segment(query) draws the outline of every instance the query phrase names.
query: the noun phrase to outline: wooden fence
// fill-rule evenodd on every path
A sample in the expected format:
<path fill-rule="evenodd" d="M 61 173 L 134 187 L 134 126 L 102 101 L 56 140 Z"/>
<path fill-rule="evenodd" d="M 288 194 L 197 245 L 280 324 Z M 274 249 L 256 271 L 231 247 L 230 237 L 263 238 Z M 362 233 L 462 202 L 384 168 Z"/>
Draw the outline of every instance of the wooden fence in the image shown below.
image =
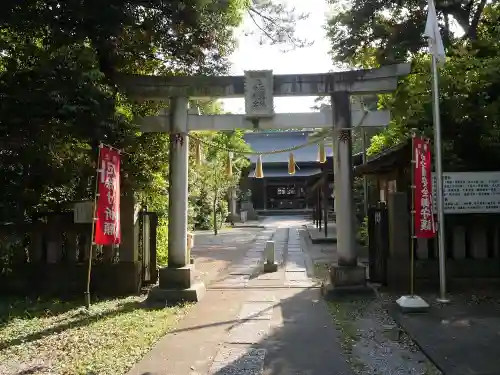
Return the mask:
<path fill-rule="evenodd" d="M 447 278 L 452 284 L 462 282 L 471 283 L 487 281 L 487 283 L 500 281 L 500 215 L 492 214 L 462 214 L 460 215 L 445 215 L 446 251 L 446 272 Z M 370 222 L 369 217 L 369 246 L 374 264 L 370 264 L 374 272 L 373 277 L 375 282 L 381 282 L 390 286 L 406 288 L 410 277 L 411 222 L 405 193 L 389 194 L 388 205 L 383 205 L 378 209 L 387 210 L 387 214 L 377 216 L 378 223 L 374 215 Z M 434 284 L 439 283 L 438 237 L 430 239 L 415 239 L 415 277 L 418 282 Z M 387 223 L 380 222 L 380 218 L 385 219 Z"/>
<path fill-rule="evenodd" d="M 86 282 L 86 275 L 91 239 L 91 225 L 73 223 L 73 211 L 40 214 L 29 223 L 19 225 L 13 224 L 0 225 L 0 292 L 19 294 L 65 294 L 82 293 Z M 136 244 L 140 258 L 135 262 L 121 260 L 119 247 L 106 246 L 94 248 L 93 257 L 92 289 L 98 293 L 108 295 L 118 295 L 136 293 L 145 284 L 156 282 L 156 238 L 157 216 L 150 212 L 141 212 L 136 224 L 137 238 Z"/>

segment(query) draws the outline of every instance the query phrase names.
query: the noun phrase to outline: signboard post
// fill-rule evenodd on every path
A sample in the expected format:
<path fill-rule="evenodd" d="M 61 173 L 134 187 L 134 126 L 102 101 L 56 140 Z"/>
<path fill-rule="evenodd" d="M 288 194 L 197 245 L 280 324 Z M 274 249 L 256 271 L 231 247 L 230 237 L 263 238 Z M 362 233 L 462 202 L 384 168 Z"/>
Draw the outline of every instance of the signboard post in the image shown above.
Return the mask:
<path fill-rule="evenodd" d="M 84 223 L 84 224 L 93 222 L 93 208 L 94 202 L 92 201 L 85 201 L 83 202 L 78 202 L 74 204 L 74 218 L 73 220 L 75 224 L 80 224 Z"/>

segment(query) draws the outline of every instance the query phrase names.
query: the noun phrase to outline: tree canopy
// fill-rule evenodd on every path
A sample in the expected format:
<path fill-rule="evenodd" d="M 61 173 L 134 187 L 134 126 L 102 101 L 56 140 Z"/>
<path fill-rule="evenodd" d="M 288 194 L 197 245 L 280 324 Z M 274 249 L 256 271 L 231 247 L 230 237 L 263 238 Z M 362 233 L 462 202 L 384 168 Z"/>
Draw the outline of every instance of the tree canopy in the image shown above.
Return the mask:
<path fill-rule="evenodd" d="M 331 42 L 334 60 L 338 62 L 359 65 L 369 65 L 389 63 L 408 60 L 412 54 L 418 53 L 426 44 L 423 34 L 427 15 L 427 0 L 406 0 L 390 1 L 368 0 L 354 0 L 348 4 L 335 0 L 329 0 L 333 8 L 333 16 L 328 20 L 327 27 L 328 38 Z M 450 46 L 456 43 L 469 40 L 474 41 L 479 38 L 479 26 L 482 19 L 487 0 L 452 1 L 444 0 L 435 0 L 436 8 L 439 15 L 443 39 L 446 46 Z M 460 37 L 453 33 L 453 29 L 460 29 L 464 33 Z"/>
<path fill-rule="evenodd" d="M 440 89 L 440 107 L 443 142 L 443 154 L 446 170 L 497 170 L 500 162 L 499 142 L 500 100 L 498 83 L 500 79 L 498 67 L 500 61 L 499 36 L 500 7 L 498 3 L 487 3 L 481 0 L 473 0 L 466 2 L 443 2 L 438 0 L 436 6 L 447 53 L 446 63 L 440 69 L 439 83 Z M 370 155 L 408 138 L 413 128 L 432 139 L 433 133 L 430 58 L 425 48 L 427 43 L 423 35 L 427 14 L 427 1 L 380 2 L 369 0 L 355 0 L 350 8 L 343 8 L 336 2 L 336 11 L 327 24 L 327 31 L 332 47 L 332 57 L 334 61 L 362 67 L 375 67 L 395 61 L 406 61 L 412 63 L 412 73 L 401 79 L 398 91 L 389 95 L 380 95 L 380 106 L 391 110 L 392 120 L 389 128 L 371 138 Z M 453 23 L 458 24 L 463 33 L 452 27 Z"/>
<path fill-rule="evenodd" d="M 169 103 L 138 103 L 127 97 L 117 85 L 117 74 L 176 75 L 215 75 L 227 73 L 229 65 L 228 57 L 237 45 L 233 34 L 245 16 L 249 16 L 265 42 L 300 47 L 303 42 L 295 35 L 293 27 L 297 19 L 305 17 L 275 1 L 261 0 L 111 0 L 104 3 L 94 0 L 4 0 L 0 5 L 0 223 L 28 223 L 37 212 L 65 210 L 74 201 L 93 199 L 96 173 L 97 148 L 100 142 L 122 149 L 122 191 L 126 194 L 134 194 L 142 206 L 159 213 L 158 244 L 160 264 L 166 260 L 169 153 L 169 135 L 164 133 L 141 133 L 135 118 L 156 113 L 159 108 L 168 108 Z M 229 187 L 232 179 L 212 175 L 225 156 L 215 150 L 208 150 L 208 164 L 196 165 L 191 156 L 189 224 L 200 225 L 200 213 L 210 200 L 210 194 L 200 194 L 202 177 Z M 229 147 L 241 147 L 242 133 L 230 134 L 198 134 L 200 138 Z M 213 100 L 197 101 L 190 103 L 198 106 L 202 113 L 218 113 L 221 109 L 219 103 Z M 215 195 L 219 200 L 225 192 L 219 188 Z M 0 258 L 7 254 L 0 248 Z"/>

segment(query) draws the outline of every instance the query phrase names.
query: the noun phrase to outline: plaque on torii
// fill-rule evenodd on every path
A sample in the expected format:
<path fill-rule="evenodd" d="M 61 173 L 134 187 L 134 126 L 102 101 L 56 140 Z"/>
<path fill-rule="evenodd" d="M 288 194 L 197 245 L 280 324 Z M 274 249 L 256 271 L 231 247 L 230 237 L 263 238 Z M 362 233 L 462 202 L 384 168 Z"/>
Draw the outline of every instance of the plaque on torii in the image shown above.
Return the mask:
<path fill-rule="evenodd" d="M 274 87 L 273 82 L 273 75 L 271 70 L 261 70 L 257 71 L 244 71 L 245 83 L 245 117 L 250 120 L 257 120 L 265 118 L 270 118 L 274 117 L 274 110 L 273 91 Z"/>

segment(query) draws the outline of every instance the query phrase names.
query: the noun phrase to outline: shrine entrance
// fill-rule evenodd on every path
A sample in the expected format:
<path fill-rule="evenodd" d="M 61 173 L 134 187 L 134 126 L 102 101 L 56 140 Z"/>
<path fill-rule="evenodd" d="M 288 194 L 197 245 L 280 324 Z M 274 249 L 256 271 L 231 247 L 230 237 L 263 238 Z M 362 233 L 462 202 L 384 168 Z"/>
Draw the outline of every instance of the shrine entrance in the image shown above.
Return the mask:
<path fill-rule="evenodd" d="M 276 184 L 268 184 L 266 191 L 266 196 L 267 200 L 266 207 L 272 210 L 285 210 L 290 209 L 295 210 L 302 209 L 306 209 L 305 194 L 304 188 L 296 186 L 296 184 L 292 183 L 285 184 L 281 182 L 277 182 Z"/>
<path fill-rule="evenodd" d="M 159 270 L 159 286 L 151 291 L 151 298 L 170 301 L 183 300 L 198 301 L 204 293 L 205 287 L 201 282 L 193 282 L 194 266 L 190 264 L 187 244 L 188 194 L 188 156 L 190 131 L 210 130 L 214 131 L 243 129 L 332 128 L 335 181 L 334 185 L 336 202 L 338 264 L 333 265 L 331 276 L 336 286 L 365 284 L 365 269 L 358 267 L 353 196 L 352 153 L 351 129 L 355 126 L 383 126 L 388 124 L 390 117 L 387 111 L 368 111 L 362 108 L 352 108 L 351 96 L 386 93 L 396 90 L 399 77 L 410 73 L 410 64 L 397 64 L 374 69 L 318 74 L 273 75 L 271 71 L 247 71 L 244 76 L 194 76 L 190 77 L 134 76 L 120 76 L 120 85 L 130 97 L 142 100 L 170 101 L 169 111 L 155 116 L 141 119 L 141 127 L 144 132 L 167 132 L 171 134 L 170 141 L 169 212 L 168 267 Z M 327 96 L 331 98 L 331 109 L 325 109 L 319 112 L 286 114 L 274 113 L 273 100 L 275 96 Z M 196 110 L 192 111 L 188 108 L 189 98 L 245 98 L 245 115 L 199 115 Z M 291 195 L 292 189 L 286 186 L 277 186 L 276 196 Z"/>

